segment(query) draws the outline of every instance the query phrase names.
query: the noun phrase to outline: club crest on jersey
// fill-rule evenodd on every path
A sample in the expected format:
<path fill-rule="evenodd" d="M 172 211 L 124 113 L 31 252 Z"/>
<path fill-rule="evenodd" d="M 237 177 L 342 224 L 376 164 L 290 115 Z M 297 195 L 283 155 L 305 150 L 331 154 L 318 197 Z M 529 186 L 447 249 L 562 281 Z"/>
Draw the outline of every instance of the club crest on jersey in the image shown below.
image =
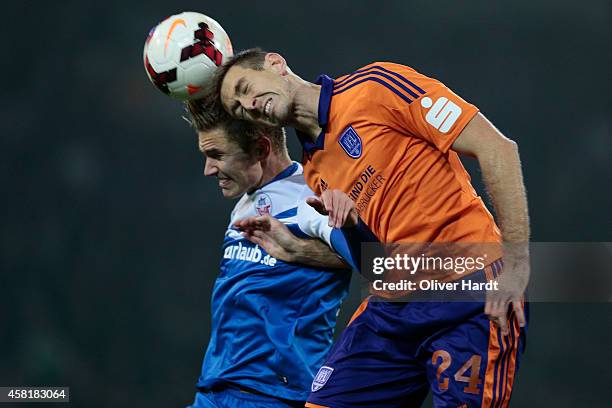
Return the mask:
<path fill-rule="evenodd" d="M 312 383 L 311 388 L 311 392 L 315 392 L 321 389 L 326 384 L 334 370 L 333 368 L 326 366 L 322 366 L 317 373 Z"/>
<path fill-rule="evenodd" d="M 271 213 L 271 209 L 272 203 L 270 198 L 267 194 L 263 193 L 260 193 L 255 199 L 255 209 L 256 213 L 260 216 L 264 215 L 269 214 Z"/>
<path fill-rule="evenodd" d="M 350 157 L 354 159 L 361 157 L 362 151 L 362 141 L 360 137 L 357 133 L 352 127 L 353 126 L 348 126 L 341 135 L 338 140 L 339 143 L 344 150 L 348 155 Z"/>

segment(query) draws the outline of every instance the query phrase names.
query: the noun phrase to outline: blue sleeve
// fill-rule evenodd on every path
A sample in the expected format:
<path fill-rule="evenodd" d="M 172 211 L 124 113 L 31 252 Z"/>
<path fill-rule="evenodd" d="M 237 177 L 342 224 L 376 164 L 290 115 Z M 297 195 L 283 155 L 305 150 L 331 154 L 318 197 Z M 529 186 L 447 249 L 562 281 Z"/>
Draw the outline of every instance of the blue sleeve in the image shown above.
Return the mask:
<path fill-rule="evenodd" d="M 350 228 L 332 229 L 330 238 L 331 244 L 336 253 L 340 255 L 353 269 L 362 272 L 362 243 L 374 242 L 379 243 L 377 238 L 363 221 L 359 218 L 357 226 Z"/>

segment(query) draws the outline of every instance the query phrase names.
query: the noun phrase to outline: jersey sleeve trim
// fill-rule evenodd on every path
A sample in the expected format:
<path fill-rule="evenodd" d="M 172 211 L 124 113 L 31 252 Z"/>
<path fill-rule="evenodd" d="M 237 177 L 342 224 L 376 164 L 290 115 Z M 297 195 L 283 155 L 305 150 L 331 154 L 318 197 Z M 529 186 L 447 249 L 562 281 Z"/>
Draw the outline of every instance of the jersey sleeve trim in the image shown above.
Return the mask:
<path fill-rule="evenodd" d="M 294 223 L 292 224 L 286 224 L 287 228 L 289 229 L 292 234 L 299 238 L 306 239 L 312 239 L 312 237 L 307 234 L 303 231 L 301 229 L 298 223 Z"/>
<path fill-rule="evenodd" d="M 298 211 L 298 207 L 297 206 L 293 208 L 291 208 L 275 215 L 274 217 L 277 219 L 283 219 L 290 218 L 296 216 Z"/>
<path fill-rule="evenodd" d="M 393 92 L 407 103 L 409 104 L 412 103 L 412 100 L 391 85 L 385 81 L 381 79 L 373 77 L 368 77 L 357 82 L 339 91 L 333 93 L 333 95 L 337 95 L 342 93 L 352 88 L 365 82 L 373 81 L 380 84 L 387 88 Z"/>
<path fill-rule="evenodd" d="M 355 270 L 362 272 L 361 267 L 363 259 L 362 256 L 362 243 L 379 243 L 379 241 L 366 224 L 360 219 L 358 219 L 358 224 L 354 227 L 338 229 L 334 228 L 331 233 L 330 240 L 334 251 L 338 254 Z M 372 264 L 366 261 L 365 265 Z M 380 245 L 379 249 L 383 248 Z"/>
<path fill-rule="evenodd" d="M 413 82 L 396 72 L 387 69 L 381 66 L 375 65 L 364 69 L 356 71 L 348 77 L 338 82 L 334 83 L 334 91 L 333 95 L 340 93 L 354 86 L 364 82 L 368 79 L 373 79 L 372 75 L 376 75 L 387 79 L 407 93 L 416 100 L 419 96 L 417 92 L 422 95 L 426 92 Z M 350 85 L 355 79 L 366 77 L 368 78 L 357 82 Z M 409 86 L 413 88 L 413 89 L 407 87 Z"/>

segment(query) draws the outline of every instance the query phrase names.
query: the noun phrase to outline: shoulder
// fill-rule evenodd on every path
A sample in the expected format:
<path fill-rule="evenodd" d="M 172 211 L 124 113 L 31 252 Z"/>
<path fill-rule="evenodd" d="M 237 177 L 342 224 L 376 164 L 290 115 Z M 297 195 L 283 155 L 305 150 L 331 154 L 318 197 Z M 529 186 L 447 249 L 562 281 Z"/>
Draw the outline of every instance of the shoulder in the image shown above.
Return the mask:
<path fill-rule="evenodd" d="M 275 196 L 276 199 L 286 203 L 297 203 L 302 195 L 305 187 L 307 187 L 302 165 L 294 161 L 292 165 L 293 170 L 291 174 L 275 181 L 266 186 L 262 191 Z"/>
<path fill-rule="evenodd" d="M 355 88 L 359 90 L 359 96 L 365 93 L 370 95 L 379 93 L 389 86 L 400 89 L 404 88 L 404 86 L 411 86 L 415 91 L 420 87 L 412 81 L 420 75 L 414 69 L 404 65 L 388 62 L 375 62 L 357 69 L 349 74 L 340 77 L 334 80 L 334 86 L 333 90 L 334 94 L 346 92 Z"/>
<path fill-rule="evenodd" d="M 285 217 L 296 212 L 298 204 L 304 195 L 304 190 L 308 188 L 304 176 L 302 167 L 299 163 L 295 162 L 291 166 L 292 171 L 280 178 L 271 182 L 252 194 L 250 200 L 253 204 L 257 213 L 268 213 L 275 217 L 280 216 Z"/>
<path fill-rule="evenodd" d="M 386 106 L 408 105 L 426 93 L 424 77 L 408 66 L 389 62 L 375 62 L 359 68 L 350 74 L 335 79 L 332 94 L 336 101 L 340 101 L 344 109 L 350 110 L 354 113 L 361 112 L 369 117 L 384 114 Z M 377 106 L 381 108 L 380 112 L 376 111 Z"/>
<path fill-rule="evenodd" d="M 247 194 L 244 194 L 237 202 L 231 212 L 230 217 L 230 225 L 236 220 L 243 217 L 244 215 L 245 210 L 248 206 L 247 202 L 248 202 L 249 198 Z"/>

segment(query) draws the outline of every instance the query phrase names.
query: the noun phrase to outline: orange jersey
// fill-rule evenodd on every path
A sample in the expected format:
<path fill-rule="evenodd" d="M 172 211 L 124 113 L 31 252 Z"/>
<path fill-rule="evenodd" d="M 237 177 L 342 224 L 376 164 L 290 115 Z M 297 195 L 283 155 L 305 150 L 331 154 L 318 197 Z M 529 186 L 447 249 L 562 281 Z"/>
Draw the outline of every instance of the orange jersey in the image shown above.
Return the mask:
<path fill-rule="evenodd" d="M 376 62 L 335 80 L 323 75 L 318 80 L 322 87 L 319 105 L 319 121 L 323 130 L 314 144 L 300 139 L 305 149 L 304 172 L 308 185 L 319 194 L 326 188 L 342 190 L 353 199 L 360 216 L 382 243 L 497 243 L 501 241 L 500 233 L 492 216 L 470 183 L 470 178 L 456 153 L 449 148 L 478 111 L 476 107 L 466 102 L 437 80 L 425 76 L 406 66 L 384 62 Z M 497 258 L 491 254 L 490 263 Z"/>

